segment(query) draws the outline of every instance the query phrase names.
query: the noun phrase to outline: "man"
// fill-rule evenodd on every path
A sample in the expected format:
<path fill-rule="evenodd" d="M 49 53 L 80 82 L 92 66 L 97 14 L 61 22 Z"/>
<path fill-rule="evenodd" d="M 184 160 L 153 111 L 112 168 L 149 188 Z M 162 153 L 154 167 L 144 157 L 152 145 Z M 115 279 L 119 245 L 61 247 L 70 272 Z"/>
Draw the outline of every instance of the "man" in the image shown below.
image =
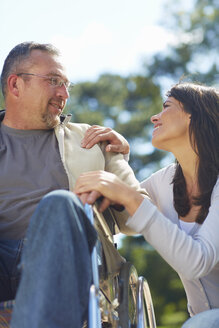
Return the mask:
<path fill-rule="evenodd" d="M 20 272 L 17 266 L 19 262 L 22 249 L 25 243 L 22 259 L 22 274 L 11 324 L 11 328 L 60 327 L 80 327 L 86 317 L 91 276 L 90 253 L 96 241 L 96 232 L 87 220 L 82 204 L 73 193 L 76 178 L 83 172 L 102 169 L 114 173 L 127 183 L 140 190 L 139 185 L 130 167 L 120 154 L 110 154 L 105 151 L 105 146 L 97 145 L 90 149 L 82 149 L 81 144 L 84 135 L 89 126 L 85 124 L 70 124 L 70 116 L 61 116 L 69 95 L 68 90 L 70 83 L 60 59 L 58 50 L 50 45 L 27 42 L 18 45 L 11 51 L 5 61 L 1 76 L 2 89 L 5 100 L 5 111 L 1 112 L 0 137 L 0 196 L 0 301 L 14 298 L 20 278 Z M 88 196 L 94 200 L 100 195 L 93 193 Z M 104 200 L 103 207 L 109 206 L 109 202 Z"/>

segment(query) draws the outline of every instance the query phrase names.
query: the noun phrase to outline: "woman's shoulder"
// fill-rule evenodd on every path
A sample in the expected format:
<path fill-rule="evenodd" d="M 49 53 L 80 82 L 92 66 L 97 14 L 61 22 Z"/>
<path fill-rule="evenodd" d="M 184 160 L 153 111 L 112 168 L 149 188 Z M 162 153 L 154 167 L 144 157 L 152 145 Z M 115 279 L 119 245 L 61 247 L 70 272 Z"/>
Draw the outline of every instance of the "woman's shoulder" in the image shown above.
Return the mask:
<path fill-rule="evenodd" d="M 176 164 L 171 164 L 154 173 L 148 178 L 141 183 L 141 187 L 146 189 L 152 202 L 160 209 L 160 211 L 169 215 L 172 215 L 172 202 L 171 202 L 173 190 L 173 186 L 172 182 L 176 167 Z"/>
<path fill-rule="evenodd" d="M 172 188 L 172 182 L 174 174 L 175 174 L 176 164 L 173 163 L 159 170 L 143 181 L 142 180 L 141 186 L 146 189 L 149 193 L 153 194 L 154 193 L 160 193 L 167 192 L 167 193 L 171 192 Z"/>
<path fill-rule="evenodd" d="M 211 201 L 215 199 L 219 200 L 219 175 L 218 178 L 212 192 Z"/>
<path fill-rule="evenodd" d="M 171 182 L 175 173 L 176 168 L 176 164 L 174 163 L 171 164 L 159 170 L 154 173 L 147 179 L 145 180 L 151 180 L 149 179 L 162 181 L 167 181 L 171 180 Z"/>

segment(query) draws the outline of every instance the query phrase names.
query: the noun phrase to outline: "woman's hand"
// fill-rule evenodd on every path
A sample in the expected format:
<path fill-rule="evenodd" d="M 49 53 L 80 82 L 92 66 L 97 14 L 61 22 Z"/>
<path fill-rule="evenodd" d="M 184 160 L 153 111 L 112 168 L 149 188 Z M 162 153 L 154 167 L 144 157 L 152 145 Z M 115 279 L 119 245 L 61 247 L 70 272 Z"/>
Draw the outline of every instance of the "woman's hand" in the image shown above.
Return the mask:
<path fill-rule="evenodd" d="M 99 142 L 104 141 L 108 141 L 109 144 L 106 147 L 106 151 L 109 152 L 116 152 L 124 154 L 128 154 L 130 149 L 129 145 L 126 139 L 121 135 L 115 131 L 110 128 L 94 125 L 87 130 L 83 139 L 82 138 L 81 146 L 88 149 L 92 147 Z"/>
<path fill-rule="evenodd" d="M 141 194 L 127 185 L 123 182 L 115 175 L 111 173 L 104 171 L 94 171 L 81 174 L 76 183 L 74 192 L 80 197 L 83 193 L 89 193 L 86 199 L 89 204 L 93 204 L 96 200 L 96 199 L 92 197 L 92 191 L 95 191 L 105 197 L 99 209 L 101 212 L 106 209 L 109 205 L 109 200 L 113 204 L 118 204 L 122 205 L 126 208 L 130 215 L 133 215 L 141 203 L 144 198 Z"/>

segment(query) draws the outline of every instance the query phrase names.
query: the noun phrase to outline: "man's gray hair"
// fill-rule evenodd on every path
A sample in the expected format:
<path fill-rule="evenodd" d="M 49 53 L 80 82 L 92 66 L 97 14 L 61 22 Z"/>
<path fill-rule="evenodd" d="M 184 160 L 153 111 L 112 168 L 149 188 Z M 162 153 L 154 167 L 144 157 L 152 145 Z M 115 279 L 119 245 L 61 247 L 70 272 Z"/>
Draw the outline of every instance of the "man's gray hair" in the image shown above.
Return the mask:
<path fill-rule="evenodd" d="M 44 44 L 32 42 L 24 42 L 20 44 L 19 44 L 12 49 L 6 58 L 3 67 L 1 77 L 1 83 L 2 91 L 4 98 L 6 97 L 7 87 L 7 80 L 10 74 L 15 74 L 20 72 L 17 72 L 17 68 L 30 57 L 31 53 L 31 51 L 36 50 L 40 50 L 48 53 L 52 55 L 59 56 L 60 54 L 59 50 L 54 47 L 53 45 L 49 44 Z"/>

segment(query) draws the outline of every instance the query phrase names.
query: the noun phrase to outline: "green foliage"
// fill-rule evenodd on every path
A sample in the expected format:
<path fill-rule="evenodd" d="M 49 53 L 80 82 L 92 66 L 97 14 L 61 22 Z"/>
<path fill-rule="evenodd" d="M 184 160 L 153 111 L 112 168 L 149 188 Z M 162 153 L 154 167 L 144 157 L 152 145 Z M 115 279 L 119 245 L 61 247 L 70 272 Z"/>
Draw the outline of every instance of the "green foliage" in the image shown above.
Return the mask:
<path fill-rule="evenodd" d="M 85 122 L 89 124 L 95 124 L 109 126 L 115 129 L 126 137 L 130 143 L 133 150 L 130 163 L 137 174 L 147 163 L 156 162 L 165 155 L 150 147 L 150 153 L 148 153 L 146 145 L 149 140 L 149 132 L 151 125 L 150 118 L 152 114 L 159 112 L 162 104 L 160 93 L 160 87 L 154 84 L 152 79 L 139 75 L 124 77 L 117 75 L 106 74 L 100 76 L 96 82 L 86 82 L 76 85 L 71 94 L 66 110 L 72 114 L 74 122 Z"/>
<path fill-rule="evenodd" d="M 138 74 L 124 77 L 118 75 L 106 74 L 102 75 L 94 82 L 84 82 L 76 85 L 71 94 L 65 111 L 73 114 L 72 122 L 85 122 L 89 124 L 105 125 L 114 128 L 125 136 L 130 143 L 131 149 L 130 164 L 140 180 L 144 179 L 152 172 L 164 165 L 166 153 L 153 149 L 150 145 L 151 126 L 150 117 L 161 110 L 162 104 L 161 91 L 166 88 L 166 80 L 168 85 L 178 82 L 184 74 L 192 80 L 196 80 L 211 85 L 219 83 L 218 66 L 219 32 L 219 11 L 218 0 L 195 0 L 188 2 L 181 0 L 167 0 L 165 4 L 165 20 L 164 25 L 174 32 L 177 42 L 165 52 L 159 53 L 148 59 L 142 70 L 142 74 Z M 157 321 L 164 328 L 178 328 L 187 317 L 186 299 L 182 285 L 176 273 L 165 262 L 145 241 L 142 237 L 125 237 L 120 251 L 125 258 L 133 263 L 139 274 L 147 278 L 151 289 Z M 0 107 L 4 109 L 4 101 L 0 92 Z M 184 9 L 187 4 L 191 5 L 189 9 Z"/>
<path fill-rule="evenodd" d="M 175 82 L 185 76 L 189 77 L 190 80 L 194 80 L 211 85 L 219 83 L 218 65 L 219 33 L 219 6 L 217 0 L 193 0 L 190 4 L 190 10 L 184 8 L 185 2 L 181 0 L 177 2 L 173 0 L 167 1 L 166 12 L 168 13 L 165 17 L 164 25 L 173 31 L 178 40 L 177 44 L 170 47 L 166 53 L 159 53 L 153 57 L 149 66 L 145 65 L 148 74 L 157 80 L 163 77 L 168 78 Z"/>
<path fill-rule="evenodd" d="M 0 86 L 0 110 L 4 108 L 4 100 L 3 95 L 1 89 L 1 83 Z"/>
<path fill-rule="evenodd" d="M 129 137 L 137 136 L 141 136 L 142 134 L 141 128 L 144 129 L 145 123 L 150 118 L 151 114 L 160 109 L 161 102 L 160 93 L 160 89 L 153 83 L 151 79 L 140 76 L 131 76 L 126 78 L 116 75 L 107 74 L 100 76 L 96 83 L 86 82 L 76 85 L 71 94 L 71 97 L 68 106 L 69 110 L 73 115 L 73 121 L 76 117 L 79 121 L 84 112 L 100 112 L 102 116 L 102 125 L 106 120 L 112 125 Z M 134 121 L 134 125 L 130 132 L 130 124 Z M 140 129 L 136 127 L 140 125 Z M 89 122 L 89 117 L 86 118 Z"/>
<path fill-rule="evenodd" d="M 168 85 L 176 83 L 184 76 L 193 81 L 197 81 L 211 85 L 219 85 L 218 67 L 219 31 L 219 5 L 217 0 L 196 0 L 190 3 L 190 10 L 185 10 L 185 1 L 170 0 L 166 2 L 165 11 L 165 20 L 164 25 L 174 32 L 178 40 L 178 43 L 170 47 L 167 52 L 159 53 L 146 61 L 145 68 L 145 76 L 150 78 L 163 89 Z M 184 290 L 178 275 L 165 262 L 146 242 L 142 237 L 125 237 L 120 251 L 125 258 L 133 263 L 139 274 L 147 278 L 150 286 L 154 303 L 156 317 L 159 324 L 169 328 L 174 328 L 181 327 L 181 325 L 188 317 Z M 153 169 L 155 170 L 155 164 L 163 160 L 163 154 L 159 152 L 153 152 L 148 156 L 143 156 L 142 161 L 137 164 L 138 168 L 143 162 L 148 168 L 151 158 L 153 158 Z M 134 165 L 138 158 L 135 157 L 131 165 Z"/>
<path fill-rule="evenodd" d="M 147 280 L 149 284 L 155 309 L 156 320 L 158 324 L 176 328 L 176 326 L 182 324 L 188 317 L 186 303 L 186 299 L 184 289 L 178 276 L 176 273 L 160 256 L 149 244 L 148 245 L 142 236 L 134 237 L 128 236 L 123 239 L 122 247 L 119 252 L 129 261 L 135 265 L 139 276 L 144 276 Z"/>

